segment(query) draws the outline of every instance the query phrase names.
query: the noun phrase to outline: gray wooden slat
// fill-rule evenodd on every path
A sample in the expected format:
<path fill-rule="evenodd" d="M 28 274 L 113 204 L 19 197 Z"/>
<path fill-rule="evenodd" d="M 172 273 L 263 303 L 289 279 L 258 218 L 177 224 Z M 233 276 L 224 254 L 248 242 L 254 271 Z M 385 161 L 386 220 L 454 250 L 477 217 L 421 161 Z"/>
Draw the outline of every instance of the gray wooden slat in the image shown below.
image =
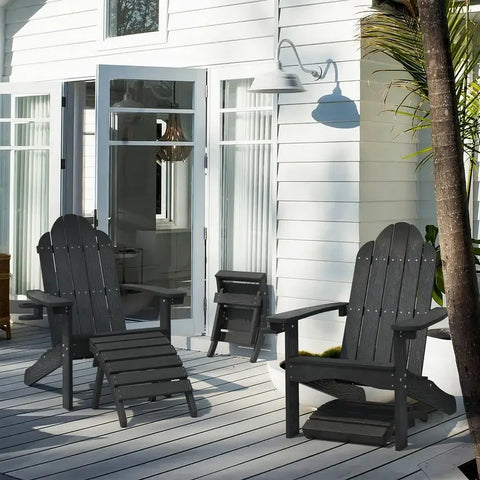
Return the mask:
<path fill-rule="evenodd" d="M 423 289 L 423 287 L 419 282 L 419 274 L 423 255 L 424 241 L 417 229 L 413 227 L 410 230 L 409 239 L 409 243 L 407 247 L 406 258 L 404 270 L 404 283 L 402 284 L 399 305 L 399 310 L 397 318 L 397 322 L 402 321 L 414 315 L 418 288 Z M 431 290 L 429 294 L 429 307 L 431 302 Z M 420 278 L 420 282 L 424 280 Z"/>
<path fill-rule="evenodd" d="M 94 316 L 91 303 L 89 281 L 87 273 L 87 268 L 81 236 L 78 223 L 78 217 L 73 215 L 65 215 L 63 218 L 63 223 L 65 234 L 65 238 L 69 255 L 71 273 L 73 280 L 73 284 L 75 291 L 76 307 L 80 321 L 78 333 L 85 335 L 90 335 L 96 332 Z M 59 264 L 58 268 L 63 268 Z"/>
<path fill-rule="evenodd" d="M 166 396 L 180 393 L 184 393 L 191 390 L 190 380 L 185 379 L 177 381 L 145 384 L 139 385 L 119 386 L 117 388 L 119 395 L 123 400 L 134 399 L 142 397 L 150 397 L 160 395 Z"/>
<path fill-rule="evenodd" d="M 421 265 L 420 269 L 419 284 L 417 295 L 416 311 L 421 314 L 430 310 L 431 300 L 431 294 L 433 285 L 436 266 L 436 253 L 434 247 L 430 244 L 425 244 L 424 247 Z M 408 368 L 414 373 L 421 374 L 423 366 L 427 332 L 425 329 L 424 331 L 418 332 L 416 338 L 410 342 L 410 348 L 408 360 Z"/>
<path fill-rule="evenodd" d="M 39 255 L 44 291 L 52 295 L 59 295 L 59 287 L 57 281 L 57 276 L 55 270 L 53 250 L 50 234 L 50 231 L 41 236 L 37 249 Z M 52 346 L 57 345 L 61 343 L 61 318 L 56 318 L 50 313 L 48 316 Z"/>
<path fill-rule="evenodd" d="M 391 225 L 382 231 L 375 241 L 367 293 L 365 303 L 365 307 L 358 347 L 357 359 L 361 361 L 373 361 L 378 325 L 380 319 L 384 289 L 391 243 L 394 227 Z"/>
<path fill-rule="evenodd" d="M 111 326 L 113 331 L 125 330 L 124 316 L 121 301 L 117 270 L 111 241 L 107 234 L 98 230 L 96 232 L 98 243 L 99 253 L 101 260 L 104 283 L 105 283 L 105 291 L 111 317 Z"/>
<path fill-rule="evenodd" d="M 237 306 L 258 307 L 262 304 L 260 296 L 254 294 L 250 295 L 241 294 L 225 293 L 220 292 L 215 294 L 214 298 L 214 302 L 223 304 L 228 305 Z"/>
<path fill-rule="evenodd" d="M 103 344 L 120 341 L 127 340 L 138 340 L 152 338 L 165 338 L 164 332 L 159 328 L 150 328 L 148 329 L 138 329 L 125 331 L 115 332 L 108 333 L 108 335 L 99 335 L 92 337 L 92 341 L 96 344 L 104 343 Z"/>
<path fill-rule="evenodd" d="M 391 327 L 396 321 L 400 297 L 400 289 L 403 280 L 410 283 L 409 287 L 416 291 L 417 276 L 412 286 L 412 279 L 404 278 L 404 272 L 406 252 L 407 245 L 410 240 L 409 235 L 409 225 L 405 223 L 399 223 L 394 226 L 394 230 L 391 243 L 389 258 L 385 281 L 381 316 L 376 335 L 376 341 L 374 349 L 374 361 L 382 363 L 389 363 L 391 360 L 393 335 L 393 331 Z"/>
<path fill-rule="evenodd" d="M 126 339 L 125 340 L 100 343 L 95 341 L 95 346 L 99 349 L 104 352 L 113 351 L 126 348 L 140 348 L 147 347 L 159 344 L 159 338 L 152 338 Z M 170 343 L 166 337 L 161 339 L 160 343 L 164 345 L 168 345 Z"/>
<path fill-rule="evenodd" d="M 109 361 L 109 369 L 111 373 L 122 372 L 136 371 L 144 369 L 169 367 L 182 365 L 179 357 L 175 355 L 165 355 L 165 356 L 145 358 L 138 359 L 134 362 L 127 360 Z"/>
<path fill-rule="evenodd" d="M 164 381 L 179 378 L 187 378 L 187 370 L 183 367 L 166 367 L 168 368 L 146 370 L 141 372 L 126 372 L 117 374 L 113 377 L 116 385 L 129 385 L 137 383 L 142 383 L 160 381 Z"/>
<path fill-rule="evenodd" d="M 168 355 L 176 355 L 176 351 L 174 347 L 170 345 L 140 347 L 130 348 L 129 347 L 127 342 L 126 348 L 121 350 L 105 351 L 100 350 L 104 360 L 106 362 L 131 359 L 134 364 L 140 359 L 144 358 Z"/>
<path fill-rule="evenodd" d="M 356 359 L 358 344 L 361 328 L 370 269 L 373 254 L 374 242 L 372 241 L 362 246 L 357 255 L 352 282 L 350 298 L 347 310 L 347 315 L 341 352 L 341 357 L 347 359 Z"/>
<path fill-rule="evenodd" d="M 41 237 L 37 247 L 41 268 L 44 291 L 52 295 L 58 295 L 59 289 L 55 272 L 55 268 L 53 258 L 52 241 L 51 243 L 50 232 L 46 232 Z"/>
<path fill-rule="evenodd" d="M 78 227 L 80 236 L 82 243 L 87 276 L 88 276 L 89 292 L 93 316 L 95 332 L 107 332 L 112 330 L 112 324 L 105 294 L 105 287 L 98 249 L 98 243 L 94 230 L 87 220 L 82 217 L 78 217 Z"/>
<path fill-rule="evenodd" d="M 75 288 L 70 265 L 70 258 L 65 233 L 63 217 L 59 217 L 51 228 L 51 236 L 56 269 L 57 280 L 60 296 L 70 299 L 75 302 L 72 308 L 72 331 L 73 335 L 80 334 L 83 330 L 80 324 L 78 309 L 75 300 Z"/>

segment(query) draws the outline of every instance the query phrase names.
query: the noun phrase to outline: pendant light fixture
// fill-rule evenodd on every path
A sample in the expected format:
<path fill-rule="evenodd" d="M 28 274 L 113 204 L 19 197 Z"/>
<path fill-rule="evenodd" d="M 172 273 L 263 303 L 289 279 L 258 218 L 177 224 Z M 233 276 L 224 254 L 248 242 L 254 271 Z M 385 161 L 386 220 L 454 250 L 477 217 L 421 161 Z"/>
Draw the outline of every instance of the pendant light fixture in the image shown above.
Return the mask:
<path fill-rule="evenodd" d="M 186 160 L 192 150 L 192 146 L 178 145 L 161 145 L 157 151 L 156 157 L 159 162 L 167 161 L 176 162 Z M 159 140 L 162 142 L 188 142 L 182 129 L 180 115 L 177 113 L 171 112 L 169 115 L 165 132 Z M 173 87 L 173 100 L 171 106 L 172 109 L 178 108 L 179 105 L 175 102 L 176 98 L 176 83 L 174 80 Z"/>

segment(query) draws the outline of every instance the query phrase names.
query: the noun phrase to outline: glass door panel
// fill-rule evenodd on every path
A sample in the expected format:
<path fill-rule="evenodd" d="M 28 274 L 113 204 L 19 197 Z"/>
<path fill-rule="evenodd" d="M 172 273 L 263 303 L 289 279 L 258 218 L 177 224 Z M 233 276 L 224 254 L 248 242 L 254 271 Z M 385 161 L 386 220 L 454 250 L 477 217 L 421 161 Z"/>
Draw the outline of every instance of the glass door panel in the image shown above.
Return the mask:
<path fill-rule="evenodd" d="M 10 253 L 12 257 L 11 266 L 12 275 L 11 290 L 12 294 L 24 294 L 27 289 L 41 288 L 42 284 L 36 246 L 40 237 L 60 214 L 60 192 L 61 96 L 61 86 L 57 84 L 0 84 L 0 251 Z"/>
<path fill-rule="evenodd" d="M 204 72 L 195 70 L 100 66 L 97 91 L 98 159 L 97 187 L 99 227 L 108 231 L 115 245 L 120 281 L 127 283 L 143 283 L 185 290 L 187 294 L 185 305 L 173 308 L 172 315 L 177 321 L 172 324 L 174 334 L 202 334 L 204 326 L 203 315 L 204 256 L 203 233 L 203 189 L 204 115 L 204 96 L 200 94 L 205 82 Z M 147 319 L 154 310 L 145 299 L 145 304 L 130 316 L 137 319 Z"/>

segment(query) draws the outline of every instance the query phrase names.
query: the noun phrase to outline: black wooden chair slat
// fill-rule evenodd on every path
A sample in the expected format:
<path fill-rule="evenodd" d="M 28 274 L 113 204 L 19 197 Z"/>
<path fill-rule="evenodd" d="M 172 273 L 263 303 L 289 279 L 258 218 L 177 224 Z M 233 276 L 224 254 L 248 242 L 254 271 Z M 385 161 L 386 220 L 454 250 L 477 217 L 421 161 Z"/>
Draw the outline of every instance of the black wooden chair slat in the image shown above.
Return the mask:
<path fill-rule="evenodd" d="M 358 346 L 362 324 L 363 313 L 368 284 L 369 273 L 373 255 L 374 242 L 369 242 L 361 247 L 357 255 L 352 283 L 349 303 L 347 309 L 347 315 L 345 329 L 345 333 L 342 344 L 341 355 L 342 358 L 355 359 L 357 355 Z"/>
<path fill-rule="evenodd" d="M 358 348 L 357 357 L 358 361 L 373 361 L 375 352 L 375 348 L 379 322 L 382 311 L 382 304 L 390 250 L 391 240 L 393 232 L 393 226 L 390 226 L 381 233 L 375 242 L 367 291 Z"/>
<path fill-rule="evenodd" d="M 110 313 L 111 327 L 113 331 L 125 330 L 123 319 L 124 317 L 121 300 L 121 295 L 114 254 L 110 238 L 103 232 L 97 230 L 96 232 L 98 243 L 99 256 L 101 259 L 103 278 L 105 286 L 105 293 L 109 308 Z"/>
<path fill-rule="evenodd" d="M 299 431 L 298 384 L 303 383 L 342 399 L 336 401 L 334 410 L 330 410 L 328 404 L 322 407 L 322 417 L 311 418 L 304 427 L 307 436 L 332 440 L 364 442 L 384 445 L 394 431 L 397 450 L 407 446 L 407 428 L 415 418 L 425 418 L 425 408 L 414 408 L 406 402 L 408 396 L 423 404 L 450 414 L 456 411 L 456 400 L 422 375 L 427 327 L 445 318 L 446 309 L 431 310 L 433 284 L 436 265 L 436 252 L 433 246 L 425 242 L 415 226 L 397 222 L 384 229 L 375 241 L 361 247 L 357 256 L 354 272 L 340 359 L 309 357 L 299 355 L 298 340 L 298 320 L 307 316 L 298 317 L 297 310 L 267 317 L 275 331 L 285 331 L 286 407 L 286 436 L 294 436 Z M 395 396 L 391 419 L 386 422 L 386 427 L 372 429 L 369 420 L 381 407 L 366 401 L 356 393 L 360 385 L 394 390 Z M 356 397 L 355 409 L 366 414 L 347 414 L 351 404 L 346 402 Z M 332 382 L 341 382 L 345 389 L 332 389 Z M 358 417 L 363 425 L 360 429 L 355 425 Z M 319 306 L 311 311 L 318 311 Z"/>
<path fill-rule="evenodd" d="M 96 333 L 96 319 L 92 308 L 88 275 L 86 261 L 80 232 L 77 217 L 68 215 L 64 217 L 63 225 L 65 238 L 70 264 L 69 272 L 72 276 L 72 280 L 78 316 L 83 321 L 79 321 L 79 333 L 84 334 L 92 334 Z"/>
<path fill-rule="evenodd" d="M 184 292 L 173 289 L 161 292 L 163 301 L 161 324 L 164 328 L 127 330 L 122 308 L 115 259 L 111 242 L 107 235 L 94 229 L 84 218 L 73 215 L 66 215 L 55 221 L 50 233 L 43 234 L 37 248 L 40 258 L 45 292 L 71 302 L 58 301 L 42 292 L 27 292 L 30 298 L 47 306 L 53 347 L 25 372 L 25 384 L 32 385 L 59 367 L 63 368 L 63 406 L 68 409 L 72 409 L 72 359 L 94 357 L 98 368 L 92 407 L 98 408 L 104 375 L 110 383 L 121 427 L 126 426 L 127 421 L 123 403 L 126 398 L 115 385 L 114 375 L 125 373 L 122 389 L 128 393 L 128 398 L 137 398 L 184 393 L 191 416 L 196 416 L 196 408 L 191 385 L 181 361 L 166 334 L 170 332 L 170 305 L 183 302 Z M 156 371 L 156 376 L 151 375 L 150 370 Z M 179 373 L 178 378 L 171 375 L 175 372 Z M 131 385 L 125 382 L 130 377 Z M 129 373 L 134 371 L 136 379 Z"/>
<path fill-rule="evenodd" d="M 415 296 L 416 286 L 418 279 L 418 273 L 414 278 L 407 275 L 411 271 L 405 269 L 407 253 L 407 249 L 411 244 L 412 238 L 417 230 L 411 230 L 408 225 L 403 223 L 395 227 L 393 234 L 389 260 L 383 298 L 381 320 L 378 326 L 377 340 L 374 352 L 374 361 L 381 363 L 388 363 L 392 362 L 393 331 L 391 327 L 396 323 L 399 311 L 399 306 L 410 297 L 412 306 L 415 304 Z M 421 246 L 418 252 L 421 256 Z M 409 294 L 413 291 L 413 295 Z"/>
<path fill-rule="evenodd" d="M 95 326 L 96 332 L 105 332 L 123 329 L 123 323 L 116 328 L 112 328 L 112 322 L 111 313 L 109 310 L 105 294 L 105 286 L 98 248 L 98 243 L 95 231 L 90 225 L 84 222 L 78 222 L 79 232 L 79 237 L 82 243 L 83 253 L 90 294 L 91 307 L 95 321 Z"/>
<path fill-rule="evenodd" d="M 44 291 L 52 295 L 58 295 L 59 289 L 57 282 L 57 277 L 55 274 L 55 269 L 52 251 L 52 245 L 49 231 L 41 236 L 37 249 L 41 266 Z M 61 344 L 61 323 L 62 319 L 49 312 L 48 318 L 49 322 L 51 340 L 52 346 L 55 346 Z"/>
<path fill-rule="evenodd" d="M 420 263 L 420 269 L 417 296 L 417 302 L 415 306 L 416 311 L 422 314 L 429 311 L 431 303 L 431 293 L 433 289 L 434 279 L 436 267 L 436 251 L 432 244 L 426 243 L 423 250 L 422 260 Z M 409 341 L 408 369 L 414 373 L 421 374 L 423 367 L 427 335 L 427 329 L 418 332 L 415 338 Z"/>
<path fill-rule="evenodd" d="M 182 366 L 175 366 L 173 367 L 168 367 L 156 369 L 140 370 L 142 371 L 125 372 L 114 375 L 114 382 L 115 386 L 120 385 L 132 385 L 140 383 L 157 382 L 170 380 L 187 378 L 187 370 Z"/>
<path fill-rule="evenodd" d="M 51 235 L 52 248 L 55 264 L 55 274 L 57 278 L 58 292 L 59 296 L 75 301 L 75 289 L 70 262 L 68 247 L 65 236 L 65 231 L 63 227 L 63 216 L 56 223 L 58 228 L 52 228 Z M 80 334 L 85 330 L 81 324 L 79 317 L 79 310 L 76 301 L 72 308 L 72 335 Z"/>

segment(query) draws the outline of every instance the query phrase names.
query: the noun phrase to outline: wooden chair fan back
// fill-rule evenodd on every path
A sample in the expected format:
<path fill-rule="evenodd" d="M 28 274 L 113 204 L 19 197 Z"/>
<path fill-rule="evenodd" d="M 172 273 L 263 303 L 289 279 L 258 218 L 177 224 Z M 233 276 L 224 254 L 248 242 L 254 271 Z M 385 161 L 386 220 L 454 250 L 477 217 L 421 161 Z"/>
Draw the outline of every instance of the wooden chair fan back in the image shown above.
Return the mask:
<path fill-rule="evenodd" d="M 373 362 L 381 364 L 392 363 L 393 345 L 393 334 L 392 325 L 411 316 L 425 314 L 430 310 L 436 262 L 435 248 L 424 240 L 417 228 L 406 223 L 398 223 L 385 228 L 375 241 L 368 242 L 359 251 L 356 261 L 350 299 L 347 309 L 347 316 L 341 356 L 347 359 L 355 359 L 361 362 Z M 420 374 L 422 369 L 426 338 L 426 330 L 418 333 L 417 338 L 409 343 L 408 367 L 412 372 Z"/>
<path fill-rule="evenodd" d="M 40 259 L 45 292 L 51 294 L 74 300 L 72 311 L 72 330 L 73 336 L 87 337 L 98 332 L 125 331 L 125 323 L 121 305 L 120 291 L 112 245 L 108 236 L 103 232 L 94 229 L 85 218 L 74 215 L 65 215 L 55 222 L 51 230 L 42 236 L 37 247 Z M 61 340 L 61 325 L 50 325 L 52 344 L 56 346 Z M 49 315 L 50 323 L 61 321 Z"/>

